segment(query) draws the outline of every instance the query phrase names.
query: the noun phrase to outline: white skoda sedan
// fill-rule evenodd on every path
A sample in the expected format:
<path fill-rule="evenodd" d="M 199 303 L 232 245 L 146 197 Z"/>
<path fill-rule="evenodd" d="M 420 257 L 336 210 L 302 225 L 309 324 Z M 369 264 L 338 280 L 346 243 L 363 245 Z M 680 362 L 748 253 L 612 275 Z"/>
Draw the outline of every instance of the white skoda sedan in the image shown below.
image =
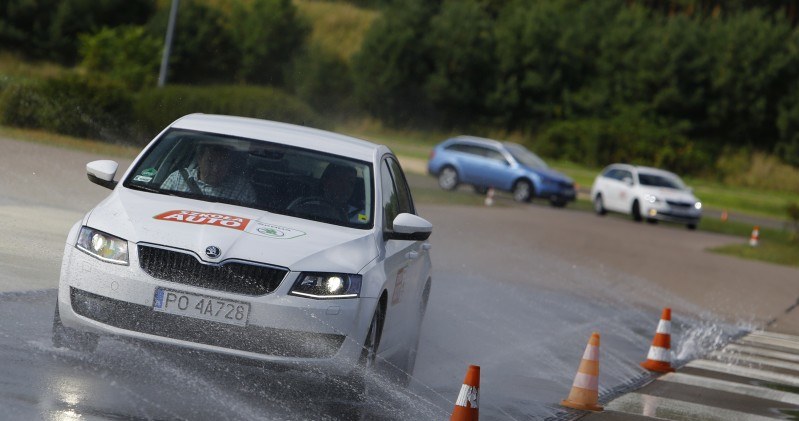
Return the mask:
<path fill-rule="evenodd" d="M 88 179 L 112 190 L 109 196 L 77 222 L 69 232 L 64 253 L 53 328 L 54 345 L 93 351 L 100 336 L 128 337 L 276 363 L 305 364 L 347 376 L 386 358 L 410 373 L 413 368 L 420 327 L 431 286 L 430 223 L 418 216 L 404 175 L 396 157 L 387 147 L 329 132 L 257 119 L 195 114 L 174 121 L 145 148 L 118 182 L 114 180 L 118 163 L 98 160 L 87 165 Z"/>
<path fill-rule="evenodd" d="M 595 212 L 603 216 L 608 210 L 630 215 L 636 221 L 646 220 L 652 224 L 660 220 L 683 223 L 690 229 L 695 229 L 701 218 L 702 212 L 702 204 L 676 174 L 659 169 L 623 164 L 614 164 L 605 168 L 595 179 L 591 192 Z"/>

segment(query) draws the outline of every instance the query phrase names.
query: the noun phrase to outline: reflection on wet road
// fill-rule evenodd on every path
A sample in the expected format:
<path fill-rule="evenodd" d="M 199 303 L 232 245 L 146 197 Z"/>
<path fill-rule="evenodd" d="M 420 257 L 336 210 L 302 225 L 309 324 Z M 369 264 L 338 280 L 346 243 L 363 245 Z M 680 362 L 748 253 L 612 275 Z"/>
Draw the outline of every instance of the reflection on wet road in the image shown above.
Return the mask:
<path fill-rule="evenodd" d="M 587 301 L 567 294 L 516 286 L 498 287 L 488 280 L 438 274 L 423 331 L 414 379 L 408 390 L 378 375 L 370 379 L 370 395 L 362 404 L 341 396 L 335 380 L 322 373 L 294 369 L 282 370 L 234 363 L 216 356 L 110 338 L 103 339 L 95 353 L 87 354 L 52 347 L 50 336 L 55 290 L 0 294 L 0 383 L 0 404 L 9 420 L 217 419 L 222 420 L 292 419 L 365 420 L 405 419 L 438 420 L 447 418 L 468 363 L 482 365 L 481 419 L 542 419 L 563 412 L 555 404 L 567 394 L 586 339 L 592 330 L 603 332 L 600 392 L 606 392 L 644 374 L 636 363 L 647 350 L 657 316 L 647 311 L 622 311 L 613 299 Z M 693 350 L 677 351 L 687 355 L 720 340 L 732 331 L 676 317 L 675 344 L 685 337 Z"/>

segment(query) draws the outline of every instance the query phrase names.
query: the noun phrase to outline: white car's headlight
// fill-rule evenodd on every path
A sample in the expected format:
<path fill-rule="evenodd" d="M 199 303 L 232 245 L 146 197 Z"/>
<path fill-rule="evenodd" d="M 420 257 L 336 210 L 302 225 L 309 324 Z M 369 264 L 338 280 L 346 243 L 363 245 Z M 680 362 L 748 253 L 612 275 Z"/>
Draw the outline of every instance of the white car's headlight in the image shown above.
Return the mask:
<path fill-rule="evenodd" d="M 128 241 L 111 235 L 98 230 L 83 226 L 79 234 L 76 246 L 79 249 L 103 261 L 111 263 L 129 265 L 128 250 Z"/>
<path fill-rule="evenodd" d="M 305 297 L 317 299 L 326 299 L 355 298 L 359 296 L 362 280 L 362 275 L 357 275 L 330 273 L 301 273 L 291 290 L 290 294 Z"/>
<path fill-rule="evenodd" d="M 695 209 L 700 210 L 702 209 L 702 203 L 698 201 L 694 204 Z"/>
<path fill-rule="evenodd" d="M 651 203 L 655 203 L 659 201 L 659 200 L 656 196 L 649 194 L 645 194 L 644 198 L 647 202 Z"/>

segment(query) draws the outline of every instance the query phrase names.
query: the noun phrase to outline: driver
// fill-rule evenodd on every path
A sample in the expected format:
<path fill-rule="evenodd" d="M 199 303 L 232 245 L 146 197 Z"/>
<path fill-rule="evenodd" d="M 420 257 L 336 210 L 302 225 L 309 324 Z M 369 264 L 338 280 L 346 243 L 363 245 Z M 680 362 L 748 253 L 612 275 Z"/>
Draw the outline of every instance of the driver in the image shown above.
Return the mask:
<path fill-rule="evenodd" d="M 252 187 L 235 167 L 235 152 L 232 147 L 220 144 L 201 144 L 198 149 L 196 167 L 192 168 L 185 168 L 172 172 L 161 185 L 161 189 L 174 191 L 189 192 L 200 195 L 230 199 L 238 202 L 255 203 L 256 196 Z"/>

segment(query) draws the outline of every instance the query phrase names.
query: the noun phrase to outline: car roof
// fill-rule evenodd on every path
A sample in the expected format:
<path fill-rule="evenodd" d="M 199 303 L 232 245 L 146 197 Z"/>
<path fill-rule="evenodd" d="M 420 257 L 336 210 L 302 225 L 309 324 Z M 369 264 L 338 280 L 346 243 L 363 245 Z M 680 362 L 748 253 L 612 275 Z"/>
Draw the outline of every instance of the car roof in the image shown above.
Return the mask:
<path fill-rule="evenodd" d="M 448 143 L 455 141 L 464 141 L 473 143 L 482 144 L 488 146 L 502 147 L 503 143 L 499 141 L 491 139 L 474 136 L 465 135 L 461 135 L 448 139 L 447 142 Z"/>
<path fill-rule="evenodd" d="M 266 141 L 319 151 L 331 154 L 350 157 L 358 160 L 372 162 L 379 151 L 390 152 L 387 147 L 356 138 L 327 131 L 296 125 L 252 118 L 206 114 L 190 114 L 175 121 L 169 127 L 213 133 Z"/>
<path fill-rule="evenodd" d="M 615 168 L 629 170 L 634 170 L 638 172 L 642 172 L 654 174 L 658 174 L 670 176 L 677 176 L 676 174 L 669 171 L 651 167 L 634 165 L 632 164 L 615 163 L 608 166 L 607 169 Z"/>

